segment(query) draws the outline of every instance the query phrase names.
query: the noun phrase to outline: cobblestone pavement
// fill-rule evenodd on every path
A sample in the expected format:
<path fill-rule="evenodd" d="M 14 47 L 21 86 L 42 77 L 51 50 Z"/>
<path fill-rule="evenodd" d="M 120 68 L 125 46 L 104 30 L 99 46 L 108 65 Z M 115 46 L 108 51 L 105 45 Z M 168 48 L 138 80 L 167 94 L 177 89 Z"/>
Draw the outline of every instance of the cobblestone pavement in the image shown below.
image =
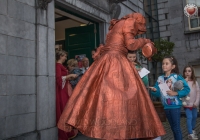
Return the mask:
<path fill-rule="evenodd" d="M 166 135 L 164 136 L 162 136 L 162 140 L 174 140 L 172 131 L 171 131 L 169 123 L 166 121 L 167 122 L 163 122 L 164 127 L 166 131 Z M 187 118 L 183 117 L 181 119 L 181 127 L 183 136 L 183 140 L 187 140 L 187 136 L 188 134 L 186 124 L 186 119 Z M 85 136 L 81 134 L 78 134 L 77 137 L 76 137 L 72 140 L 95 140 L 97 139 L 90 138 Z M 195 129 L 197 133 L 199 139 L 200 137 L 200 118 L 198 117 L 196 125 L 196 129 Z"/>
<path fill-rule="evenodd" d="M 161 140 L 174 140 L 172 130 L 171 132 L 170 126 L 168 122 L 163 122 L 163 124 L 167 134 L 161 138 L 163 139 Z M 181 127 L 183 136 L 183 140 L 187 140 L 188 132 L 187 133 L 186 121 L 186 117 L 182 117 L 181 120 Z M 197 133 L 199 139 L 200 137 L 200 118 L 198 117 L 196 125 L 196 129 L 195 129 Z"/>

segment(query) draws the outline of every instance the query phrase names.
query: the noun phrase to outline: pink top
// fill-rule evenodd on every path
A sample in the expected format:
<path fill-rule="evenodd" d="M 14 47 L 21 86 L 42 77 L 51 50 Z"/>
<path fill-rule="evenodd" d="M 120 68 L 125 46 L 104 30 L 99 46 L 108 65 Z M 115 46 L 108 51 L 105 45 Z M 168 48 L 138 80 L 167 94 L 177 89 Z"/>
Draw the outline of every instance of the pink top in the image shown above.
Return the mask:
<path fill-rule="evenodd" d="M 187 104 L 188 105 L 183 107 L 193 107 L 194 103 L 196 106 L 199 106 L 200 95 L 200 91 L 199 86 L 197 81 L 195 85 L 194 86 L 193 81 L 187 81 L 188 84 L 190 88 L 190 92 L 188 96 L 190 96 L 190 100 L 186 101 Z"/>

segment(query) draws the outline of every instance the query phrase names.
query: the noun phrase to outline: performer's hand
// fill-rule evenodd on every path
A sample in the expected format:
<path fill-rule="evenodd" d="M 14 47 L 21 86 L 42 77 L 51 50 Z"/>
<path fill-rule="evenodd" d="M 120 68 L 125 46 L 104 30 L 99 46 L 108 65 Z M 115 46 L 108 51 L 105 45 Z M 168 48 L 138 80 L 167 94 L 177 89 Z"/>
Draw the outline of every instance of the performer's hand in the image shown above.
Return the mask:
<path fill-rule="evenodd" d="M 156 90 L 157 92 L 157 89 L 153 87 L 149 87 L 149 89 L 155 92 Z"/>
<path fill-rule="evenodd" d="M 150 42 L 154 45 L 152 46 L 155 46 L 154 42 Z"/>
<path fill-rule="evenodd" d="M 168 91 L 166 91 L 169 96 L 174 96 L 178 95 L 178 93 L 174 91 L 170 90 Z"/>
<path fill-rule="evenodd" d="M 151 40 L 149 39 L 145 39 L 146 44 L 147 43 L 151 43 Z"/>

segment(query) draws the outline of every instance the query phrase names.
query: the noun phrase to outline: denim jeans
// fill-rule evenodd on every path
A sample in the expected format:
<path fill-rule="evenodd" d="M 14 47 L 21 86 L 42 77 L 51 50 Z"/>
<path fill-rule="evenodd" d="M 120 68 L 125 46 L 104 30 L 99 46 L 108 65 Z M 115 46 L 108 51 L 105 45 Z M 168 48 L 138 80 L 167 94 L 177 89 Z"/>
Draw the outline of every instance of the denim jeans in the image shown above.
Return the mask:
<path fill-rule="evenodd" d="M 197 108 L 194 108 L 191 110 L 187 108 L 185 108 L 186 115 L 187 119 L 187 125 L 188 133 L 190 134 L 194 133 L 191 131 L 194 130 L 196 124 L 197 116 Z"/>
<path fill-rule="evenodd" d="M 182 134 L 180 124 L 180 117 L 181 113 L 180 115 L 181 110 L 180 108 L 177 108 L 173 109 L 165 109 L 165 113 L 171 127 L 172 133 L 173 131 L 174 139 L 177 140 L 182 140 Z"/>

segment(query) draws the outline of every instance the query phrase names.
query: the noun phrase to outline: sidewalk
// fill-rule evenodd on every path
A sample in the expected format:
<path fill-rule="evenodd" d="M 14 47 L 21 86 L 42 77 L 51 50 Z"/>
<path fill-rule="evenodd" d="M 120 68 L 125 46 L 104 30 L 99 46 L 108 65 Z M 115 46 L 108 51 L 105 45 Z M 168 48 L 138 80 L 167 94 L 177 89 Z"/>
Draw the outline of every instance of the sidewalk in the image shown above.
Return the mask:
<path fill-rule="evenodd" d="M 168 122 L 164 122 L 163 124 L 167 134 L 161 138 L 163 139 L 161 140 L 173 140 L 173 134 L 170 128 L 170 126 Z M 183 136 L 183 140 L 187 140 L 187 136 L 188 134 L 186 124 L 186 119 L 187 118 L 183 117 L 181 119 L 181 127 Z M 195 129 L 197 133 L 199 139 L 200 137 L 200 118 L 198 117 L 196 125 L 196 129 Z"/>
<path fill-rule="evenodd" d="M 174 140 L 173 138 L 173 134 L 170 128 L 170 126 L 168 122 L 163 122 L 163 124 L 167 134 L 164 136 L 162 136 L 162 140 Z M 187 136 L 188 134 L 186 124 L 186 119 L 187 118 L 183 117 L 181 119 L 181 125 L 183 137 L 183 140 L 187 140 Z M 86 136 L 80 134 L 75 138 L 72 140 L 97 140 L 95 139 L 86 137 Z M 200 118 L 198 117 L 196 125 L 196 131 L 199 139 L 200 137 Z"/>

